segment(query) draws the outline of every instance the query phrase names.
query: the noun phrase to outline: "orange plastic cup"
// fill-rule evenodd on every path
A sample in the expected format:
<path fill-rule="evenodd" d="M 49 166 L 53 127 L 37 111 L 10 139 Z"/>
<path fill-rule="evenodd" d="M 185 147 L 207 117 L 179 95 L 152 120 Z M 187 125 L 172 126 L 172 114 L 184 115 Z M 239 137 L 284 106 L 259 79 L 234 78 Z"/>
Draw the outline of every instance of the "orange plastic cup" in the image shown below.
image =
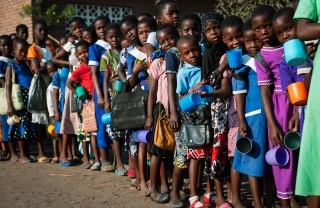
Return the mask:
<path fill-rule="evenodd" d="M 49 134 L 53 136 L 58 136 L 59 134 L 54 131 L 54 125 L 49 125 L 47 131 L 48 129 Z"/>
<path fill-rule="evenodd" d="M 296 106 L 302 106 L 307 104 L 308 92 L 306 86 L 304 82 L 297 82 L 290 84 L 288 87 L 288 91 L 289 97 L 291 101 L 292 104 Z"/>

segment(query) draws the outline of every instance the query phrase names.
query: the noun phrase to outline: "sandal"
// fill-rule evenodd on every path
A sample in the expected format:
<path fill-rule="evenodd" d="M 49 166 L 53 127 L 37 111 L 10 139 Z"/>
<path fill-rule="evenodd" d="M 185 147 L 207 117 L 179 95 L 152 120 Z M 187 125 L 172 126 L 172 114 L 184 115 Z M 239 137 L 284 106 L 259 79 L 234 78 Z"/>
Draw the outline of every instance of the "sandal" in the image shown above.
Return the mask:
<path fill-rule="evenodd" d="M 92 164 L 84 164 L 81 166 L 85 169 L 90 169 L 91 165 Z"/>
<path fill-rule="evenodd" d="M 57 163 L 59 163 L 59 158 L 58 157 L 54 157 L 51 161 L 52 164 Z"/>
<path fill-rule="evenodd" d="M 169 201 L 169 197 L 170 198 L 168 193 L 162 193 L 159 198 L 160 199 L 154 199 L 154 198 L 150 196 L 151 200 L 151 201 L 162 204 L 167 203 Z"/>
<path fill-rule="evenodd" d="M 108 172 L 114 172 L 115 170 L 115 166 L 114 166 L 109 162 L 107 162 L 101 165 L 101 171 Z"/>
<path fill-rule="evenodd" d="M 115 169 L 115 173 L 119 176 L 126 176 L 127 175 L 127 171 L 126 170 L 122 171 L 117 171 L 119 170 Z"/>
<path fill-rule="evenodd" d="M 202 204 L 199 200 L 198 198 L 197 200 L 195 200 L 191 205 L 190 203 L 190 208 L 195 208 L 195 206 L 198 202 Z M 202 206 L 198 208 L 205 208 L 208 206 L 202 205 Z"/>
<path fill-rule="evenodd" d="M 38 157 L 37 161 L 39 162 L 37 163 L 48 163 L 49 161 L 49 159 L 45 156 L 41 156 L 43 157 Z"/>
<path fill-rule="evenodd" d="M 127 173 L 128 177 L 132 178 L 136 178 L 136 172 L 134 168 L 130 168 Z"/>
<path fill-rule="evenodd" d="M 96 171 L 100 170 L 100 163 L 99 162 L 95 162 L 90 168 L 91 171 Z"/>
<path fill-rule="evenodd" d="M 208 197 L 204 195 L 202 200 L 204 205 L 209 206 L 209 205 L 214 206 L 216 206 L 216 201 L 217 197 L 215 195 L 211 195 L 209 199 Z"/>
<path fill-rule="evenodd" d="M 136 191 L 140 191 L 140 185 L 138 184 L 134 184 L 134 183 L 130 185 L 130 190 Z"/>

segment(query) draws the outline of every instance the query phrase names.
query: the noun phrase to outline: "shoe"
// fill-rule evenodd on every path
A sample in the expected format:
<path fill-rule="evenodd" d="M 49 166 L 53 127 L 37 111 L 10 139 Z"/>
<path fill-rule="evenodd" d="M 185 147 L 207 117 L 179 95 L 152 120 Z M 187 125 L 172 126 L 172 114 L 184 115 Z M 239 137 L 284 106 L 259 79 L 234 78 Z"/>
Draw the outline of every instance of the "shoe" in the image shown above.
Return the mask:
<path fill-rule="evenodd" d="M 232 206 L 227 202 L 223 204 L 218 208 L 232 208 Z"/>
<path fill-rule="evenodd" d="M 198 202 L 202 203 L 198 200 L 200 199 L 195 200 L 191 205 L 190 203 L 190 208 L 195 208 L 195 206 Z M 208 206 L 204 205 L 200 207 L 198 208 L 205 208 Z"/>
<path fill-rule="evenodd" d="M 169 205 L 173 208 L 183 208 L 184 206 L 183 202 L 182 201 L 176 202 L 169 201 Z"/>
<path fill-rule="evenodd" d="M 127 173 L 128 177 L 132 178 L 136 178 L 136 172 L 134 168 L 130 168 Z"/>
<path fill-rule="evenodd" d="M 23 163 L 31 163 L 31 160 L 29 159 L 24 159 L 26 160 L 23 159 L 19 159 L 18 162 Z"/>
<path fill-rule="evenodd" d="M 204 205 L 210 206 L 208 205 L 215 206 L 216 206 L 216 201 L 217 197 L 215 195 L 211 195 L 209 199 L 208 197 L 204 195 L 202 200 Z"/>
<path fill-rule="evenodd" d="M 49 161 L 49 159 L 47 157 L 43 156 L 41 157 L 40 157 L 37 159 L 38 163 L 48 163 Z"/>
<path fill-rule="evenodd" d="M 119 170 L 115 169 L 115 173 L 119 176 L 126 176 L 127 175 L 127 171 L 126 170 L 122 171 L 117 171 Z"/>
<path fill-rule="evenodd" d="M 69 161 L 65 162 L 60 161 L 59 164 L 64 167 L 68 167 L 72 165 Z"/>
<path fill-rule="evenodd" d="M 85 169 L 90 169 L 91 165 L 89 164 L 84 164 L 81 166 Z"/>
<path fill-rule="evenodd" d="M 95 162 L 90 168 L 91 171 L 96 171 L 100 170 L 100 163 L 99 162 Z"/>
<path fill-rule="evenodd" d="M 157 200 L 150 196 L 151 200 L 152 201 L 158 203 L 163 204 L 168 202 L 170 197 L 169 198 L 169 194 L 165 193 L 162 193 L 159 198 L 158 200 Z"/>
<path fill-rule="evenodd" d="M 20 159 L 16 156 L 11 156 L 10 159 L 11 162 L 18 162 L 19 160 Z"/>
<path fill-rule="evenodd" d="M 108 172 L 114 172 L 115 170 L 115 166 L 114 166 L 109 162 L 107 162 L 101 165 L 101 171 Z"/>
<path fill-rule="evenodd" d="M 140 191 L 140 184 L 135 184 L 133 182 L 130 186 L 130 190 L 136 191 Z"/>

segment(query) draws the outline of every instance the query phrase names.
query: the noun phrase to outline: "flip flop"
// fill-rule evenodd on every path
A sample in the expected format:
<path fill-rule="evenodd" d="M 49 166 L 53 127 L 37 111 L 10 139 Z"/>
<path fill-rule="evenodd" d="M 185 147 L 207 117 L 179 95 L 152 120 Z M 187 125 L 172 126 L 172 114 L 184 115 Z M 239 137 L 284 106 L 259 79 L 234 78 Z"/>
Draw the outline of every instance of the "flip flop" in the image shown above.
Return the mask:
<path fill-rule="evenodd" d="M 126 176 L 127 175 L 127 171 L 126 170 L 122 171 L 117 171 L 119 170 L 115 169 L 115 173 L 119 176 Z"/>
<path fill-rule="evenodd" d="M 232 206 L 227 202 L 223 204 L 218 208 L 232 208 Z"/>
<path fill-rule="evenodd" d="M 18 156 L 11 156 L 10 159 L 11 162 L 18 162 L 19 160 Z"/>
<path fill-rule="evenodd" d="M 175 202 L 169 201 L 169 205 L 173 208 L 183 208 L 184 206 L 183 202 L 182 201 L 178 202 Z"/>
<path fill-rule="evenodd" d="M 140 185 L 138 184 L 131 184 L 130 186 L 130 190 L 136 191 L 140 191 Z"/>
<path fill-rule="evenodd" d="M 162 204 L 167 203 L 169 201 L 169 197 L 170 198 L 168 193 L 162 193 L 159 198 L 160 199 L 154 199 L 154 198 L 150 196 L 151 200 L 151 201 Z"/>
<path fill-rule="evenodd" d="M 68 160 L 68 162 L 64 162 L 60 161 L 59 164 L 64 167 L 68 167 L 72 165 Z"/>
<path fill-rule="evenodd" d="M 31 163 L 31 160 L 29 159 L 19 159 L 19 162 L 22 163 Z"/>
<path fill-rule="evenodd" d="M 101 165 L 101 171 L 108 172 L 114 172 L 115 170 L 115 166 L 114 166 L 109 162 L 107 162 Z"/>
<path fill-rule="evenodd" d="M 99 162 L 95 162 L 90 168 L 91 171 L 96 171 L 100 170 L 100 163 Z"/>
<path fill-rule="evenodd" d="M 38 163 L 48 163 L 49 161 L 49 159 L 47 157 L 43 156 L 38 158 Z"/>
<path fill-rule="evenodd" d="M 134 168 L 130 168 L 127 173 L 128 177 L 132 178 L 136 178 L 136 172 Z"/>
<path fill-rule="evenodd" d="M 81 166 L 85 169 L 90 169 L 91 165 L 89 164 L 84 164 Z"/>

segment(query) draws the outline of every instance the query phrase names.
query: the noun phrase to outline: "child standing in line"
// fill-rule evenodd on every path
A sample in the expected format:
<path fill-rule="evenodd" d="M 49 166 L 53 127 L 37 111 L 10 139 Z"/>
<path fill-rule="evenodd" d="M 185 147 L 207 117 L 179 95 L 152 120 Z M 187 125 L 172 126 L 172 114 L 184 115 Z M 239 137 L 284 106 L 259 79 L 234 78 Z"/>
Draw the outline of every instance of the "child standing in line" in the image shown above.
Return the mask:
<path fill-rule="evenodd" d="M 34 85 L 34 82 L 37 76 L 42 76 L 44 80 L 47 87 L 50 83 L 50 78 L 47 71 L 46 66 L 47 62 L 52 61 L 52 55 L 56 51 L 46 46 L 45 41 L 47 37 L 48 33 L 47 25 L 44 21 L 40 21 L 35 22 L 34 25 L 33 30 L 35 38 L 35 43 L 29 47 L 27 57 L 28 62 L 33 73 L 34 73 L 34 77 L 30 87 L 32 89 Z M 49 161 L 45 154 L 43 147 L 43 140 L 46 133 L 46 126 L 44 126 L 48 124 L 48 118 L 47 109 L 45 110 L 31 110 L 32 114 L 32 123 L 36 123 L 37 131 L 37 145 L 39 153 L 38 158 L 38 163 L 45 163 Z"/>
<path fill-rule="evenodd" d="M 19 162 L 24 163 L 28 163 L 32 161 L 28 156 L 25 149 L 26 143 L 27 140 L 36 139 L 36 124 L 32 122 L 32 115 L 28 112 L 27 108 L 29 88 L 31 84 L 32 75 L 28 66 L 25 61 L 28 51 L 29 44 L 23 39 L 17 39 L 14 47 L 15 57 L 12 63 L 8 63 L 6 70 L 7 101 L 8 107 L 8 116 L 18 115 L 20 122 L 9 127 L 9 138 L 12 140 L 17 140 L 19 145 L 20 155 Z M 13 76 L 15 79 L 15 83 L 20 84 L 24 106 L 23 110 L 15 111 L 11 98 L 12 82 Z M 14 74 L 12 73 L 14 69 Z"/>
<path fill-rule="evenodd" d="M 16 26 L 16 34 L 18 39 L 22 39 L 27 40 L 29 35 L 28 32 L 28 27 L 24 24 L 20 24 Z"/>
<path fill-rule="evenodd" d="M 106 41 L 110 44 L 111 48 L 105 52 L 101 59 L 100 64 L 100 71 L 104 71 L 104 89 L 105 109 L 106 113 L 111 111 L 111 99 L 117 94 L 114 90 L 114 84 L 117 79 L 118 81 L 117 68 L 120 58 L 119 54 L 121 50 L 121 36 L 120 25 L 117 23 L 109 23 L 106 29 Z M 121 153 L 121 141 L 124 137 L 124 131 L 115 130 L 109 123 L 106 128 L 109 136 L 113 141 L 114 152 L 115 164 L 115 173 L 120 176 L 126 176 L 127 172 L 123 165 Z"/>
<path fill-rule="evenodd" d="M 2 54 L 0 57 L 0 87 L 3 88 L 5 87 L 5 78 L 6 70 L 8 63 L 9 63 L 13 62 L 12 58 L 13 44 L 12 39 L 7 35 L 3 35 L 1 36 L 0 37 L 0 53 Z M 9 139 L 8 134 L 9 125 L 7 123 L 8 116 L 6 115 L 1 115 L 2 125 L 2 141 L 5 145 L 6 146 L 6 150 L 10 150 L 10 159 L 13 163 L 14 162 L 18 161 L 18 156 L 17 156 L 14 143 Z"/>
<path fill-rule="evenodd" d="M 269 69 L 265 68 L 259 61 L 255 60 L 255 64 L 257 69 L 258 84 L 261 88 L 261 92 L 264 110 L 266 115 L 269 132 L 269 147 L 271 150 L 274 146 L 283 144 L 283 135 L 288 132 L 292 124 L 290 123 L 298 124 L 298 116 L 297 112 L 295 113 L 294 107 L 289 101 L 287 97 L 286 91 L 283 91 L 279 70 L 280 70 L 279 65 L 284 52 L 282 46 L 277 39 L 272 26 L 272 19 L 275 12 L 273 7 L 266 5 L 261 5 L 254 9 L 252 13 L 252 27 L 258 39 L 264 43 L 264 45 L 260 52 L 262 59 L 266 62 Z M 277 195 L 280 199 L 282 207 L 297 206 L 294 199 L 295 177 L 296 179 L 297 152 L 287 150 L 289 154 L 289 162 L 284 166 L 272 166 L 274 179 L 277 191 Z"/>
<path fill-rule="evenodd" d="M 93 103 L 94 86 L 93 85 L 91 69 L 88 66 L 88 53 L 90 44 L 84 40 L 80 40 L 76 45 L 76 50 L 75 54 L 80 61 L 81 62 L 80 66 L 75 69 L 72 73 L 71 77 L 68 79 L 67 86 L 74 94 L 76 91 L 76 87 L 75 89 L 74 85 L 78 81 L 80 85 L 84 87 L 88 95 L 86 102 L 89 107 L 91 101 Z M 82 135 L 83 130 L 79 130 L 81 131 L 81 135 L 78 134 L 79 139 L 82 141 L 83 155 L 82 162 L 83 160 L 83 166 L 85 169 L 89 169 L 91 165 L 90 166 L 89 159 L 89 152 L 88 145 L 87 141 L 90 140 L 90 135 L 92 140 L 96 140 L 95 132 L 84 132 L 84 135 Z M 96 143 L 92 143 L 92 148 L 95 159 L 95 165 L 100 165 L 98 149 Z M 84 116 L 82 119 L 83 120 L 87 119 Z M 79 129 L 82 129 L 85 131 L 84 127 Z M 93 109 L 92 110 L 92 114 L 94 114 Z M 92 104 L 92 109 L 94 107 Z M 97 169 L 92 169 L 95 170 Z"/>
<path fill-rule="evenodd" d="M 48 87 L 46 93 L 47 104 L 48 108 L 49 120 L 48 125 L 54 124 L 54 117 L 55 113 L 54 108 L 54 89 L 51 82 Z M 52 160 L 51 159 L 51 163 L 57 163 L 59 162 L 58 149 L 61 146 L 59 145 L 58 147 L 58 143 L 61 144 L 60 138 L 51 136 L 52 141 L 53 145 L 53 152 L 54 156 Z M 52 80 L 54 75 L 57 70 L 56 66 L 51 62 L 48 62 L 47 67 L 48 74 L 51 80 Z"/>
<path fill-rule="evenodd" d="M 263 207 L 261 199 L 262 195 L 261 189 L 262 177 L 266 176 L 267 165 L 265 161 L 265 156 L 267 148 L 267 126 L 265 114 L 264 114 L 260 90 L 258 85 L 256 69 L 253 58 L 262 47 L 263 43 L 257 39 L 252 28 L 251 18 L 244 25 L 242 30 L 243 34 L 243 40 L 245 48 L 248 53 L 243 56 L 243 65 L 239 68 L 235 70 L 232 82 L 233 93 L 236 98 L 236 106 L 239 123 L 239 131 L 238 138 L 245 136 L 252 140 L 252 150 L 247 154 L 242 154 L 236 150 L 234 156 L 233 166 L 231 172 L 232 194 L 232 205 L 235 207 L 245 207 L 242 203 L 240 198 L 241 174 L 245 174 L 248 175 L 251 192 L 254 201 L 255 207 L 259 208 Z"/>
<path fill-rule="evenodd" d="M 149 79 L 149 84 L 150 88 L 148 100 L 148 118 L 145 127 L 146 129 L 150 130 L 154 129 L 154 133 L 156 130 L 156 125 L 159 118 L 159 114 L 164 110 L 168 116 L 169 114 L 169 103 L 168 99 L 167 78 L 165 72 L 166 62 L 160 59 L 153 60 L 151 67 L 148 69 Z M 168 162 L 172 156 L 172 152 L 157 147 L 154 143 L 155 138 L 153 138 L 150 143 L 149 154 L 152 154 L 150 169 L 150 188 L 149 186 L 151 200 L 160 203 L 166 203 L 169 199 L 169 193 L 161 191 L 162 192 L 158 192 L 157 187 L 160 172 L 160 179 L 161 189 L 168 189 L 167 179 L 166 174 L 166 169 Z M 166 53 L 170 48 L 175 47 L 178 38 L 178 34 L 176 30 L 172 25 L 168 24 L 163 24 L 158 28 L 157 33 L 157 38 L 162 50 Z"/>
<path fill-rule="evenodd" d="M 307 106 L 303 132 L 299 158 L 298 170 L 296 182 L 296 194 L 304 196 L 310 196 L 310 200 L 309 207 L 313 208 L 320 207 L 320 187 L 318 177 L 319 167 L 310 161 L 318 161 L 320 156 L 319 153 L 319 133 L 319 110 L 318 106 L 319 100 L 319 76 L 320 74 L 318 70 L 313 70 L 311 82 L 309 90 Z M 301 0 L 294 16 L 294 20 L 298 21 L 297 28 L 297 35 L 299 39 L 305 41 L 319 39 L 320 35 L 319 31 L 320 25 L 320 6 L 318 1 L 310 0 Z M 318 46 L 314 61 L 314 68 L 317 69 L 319 65 L 319 48 Z"/>

